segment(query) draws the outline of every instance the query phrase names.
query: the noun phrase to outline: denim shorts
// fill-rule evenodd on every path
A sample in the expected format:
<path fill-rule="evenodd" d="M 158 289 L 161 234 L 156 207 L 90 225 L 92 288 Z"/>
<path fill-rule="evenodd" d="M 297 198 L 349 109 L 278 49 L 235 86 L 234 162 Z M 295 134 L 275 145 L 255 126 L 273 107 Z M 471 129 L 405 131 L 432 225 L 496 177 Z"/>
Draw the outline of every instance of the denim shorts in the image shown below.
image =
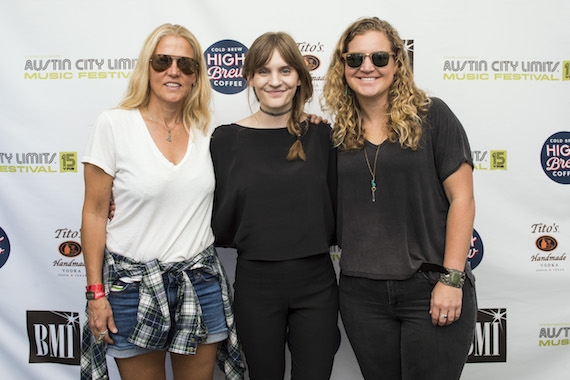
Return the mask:
<path fill-rule="evenodd" d="M 139 301 L 139 282 L 129 283 L 117 280 L 111 288 L 109 295 L 109 302 L 111 306 L 114 320 L 118 330 L 117 334 L 110 333 L 110 337 L 114 340 L 114 344 L 108 344 L 107 355 L 116 358 L 128 358 L 151 352 L 155 350 L 137 346 L 127 341 L 137 322 L 137 313 Z M 220 285 L 215 276 L 197 269 L 187 272 L 197 294 L 202 312 L 202 318 L 208 330 L 208 338 L 203 344 L 218 343 L 228 337 Z M 165 289 L 167 294 L 172 325 L 167 345 L 177 328 L 174 319 L 177 303 L 177 285 L 173 273 L 165 273 L 163 277 Z M 166 350 L 165 346 L 161 351 Z"/>

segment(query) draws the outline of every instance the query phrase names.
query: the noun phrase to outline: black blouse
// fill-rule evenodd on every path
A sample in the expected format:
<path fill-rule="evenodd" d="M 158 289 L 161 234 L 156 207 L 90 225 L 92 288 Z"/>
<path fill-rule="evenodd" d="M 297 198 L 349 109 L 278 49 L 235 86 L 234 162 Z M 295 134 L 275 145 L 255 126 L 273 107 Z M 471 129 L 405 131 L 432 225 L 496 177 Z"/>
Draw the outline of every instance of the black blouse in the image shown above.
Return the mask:
<path fill-rule="evenodd" d="M 422 127 L 422 138 L 420 148 L 415 151 L 401 148 L 400 144 L 386 141 L 379 146 L 366 142 L 365 150 L 341 151 L 338 156 L 339 195 L 338 212 L 338 237 L 342 250 L 340 265 L 342 272 L 347 275 L 372 279 L 393 280 L 406 279 L 413 275 L 424 262 L 442 265 L 445 246 L 447 216 L 449 205 L 442 183 L 465 162 L 472 165 L 470 146 L 465 132 L 459 121 L 443 101 L 432 97 L 432 104 Z M 376 172 L 376 200 L 372 202 L 371 191 L 371 176 L 364 155 L 365 151 L 372 166 L 377 148 L 379 149 Z"/>
<path fill-rule="evenodd" d="M 335 239 L 336 161 L 336 150 L 332 148 L 330 140 L 330 126 L 322 124 L 309 124 L 301 139 L 307 160 L 287 161 L 286 156 L 295 139 L 286 128 L 272 129 L 263 129 L 244 127 L 236 124 L 222 125 L 214 131 L 210 147 L 215 170 L 216 184 L 212 224 L 217 246 L 237 248 L 240 258 L 251 260 L 284 261 L 328 252 Z"/>

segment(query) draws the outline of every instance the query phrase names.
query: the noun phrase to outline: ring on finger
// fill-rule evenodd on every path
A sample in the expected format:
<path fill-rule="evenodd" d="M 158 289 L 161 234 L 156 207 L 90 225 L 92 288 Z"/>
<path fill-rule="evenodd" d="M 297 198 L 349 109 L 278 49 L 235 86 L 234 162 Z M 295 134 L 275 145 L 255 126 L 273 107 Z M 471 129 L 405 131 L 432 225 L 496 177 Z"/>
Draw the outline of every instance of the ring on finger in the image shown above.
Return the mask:
<path fill-rule="evenodd" d="M 448 317 L 448 315 L 446 314 L 440 314 L 439 317 L 442 318 L 447 319 Z"/>
<path fill-rule="evenodd" d="M 96 339 L 96 344 L 98 344 L 102 343 L 103 340 L 106 335 L 108 335 L 109 332 L 108 329 L 104 331 L 100 333 L 99 333 L 97 341 Z"/>

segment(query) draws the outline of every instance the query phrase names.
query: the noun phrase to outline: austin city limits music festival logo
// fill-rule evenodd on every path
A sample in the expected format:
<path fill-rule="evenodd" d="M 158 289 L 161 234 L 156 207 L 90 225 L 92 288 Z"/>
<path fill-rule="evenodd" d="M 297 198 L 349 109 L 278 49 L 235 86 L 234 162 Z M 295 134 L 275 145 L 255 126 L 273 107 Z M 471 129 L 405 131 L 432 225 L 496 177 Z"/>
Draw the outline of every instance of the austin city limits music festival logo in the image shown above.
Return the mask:
<path fill-rule="evenodd" d="M 541 161 L 542 167 L 546 175 L 552 180 L 561 184 L 570 184 L 570 132 L 566 131 L 562 131 L 551 135 L 545 142 L 541 151 Z"/>
<path fill-rule="evenodd" d="M 123 57 L 121 58 L 82 58 L 78 59 L 70 58 L 63 58 L 59 55 L 42 59 L 35 59 L 35 57 L 27 58 L 24 64 L 24 80 L 70 80 L 74 79 L 85 80 L 128 79 L 136 63 L 137 59 Z"/>
<path fill-rule="evenodd" d="M 236 94 L 247 88 L 247 82 L 242 76 L 242 68 L 248 48 L 240 42 L 233 40 L 223 40 L 215 43 L 205 50 L 204 56 L 207 67 L 207 72 L 212 88 L 216 91 L 225 94 Z"/>
<path fill-rule="evenodd" d="M 522 81 L 547 82 L 562 82 L 570 80 L 570 61 L 542 60 L 508 60 L 479 59 L 456 57 L 444 57 L 443 68 L 443 80 L 454 81 L 495 81 L 518 82 Z"/>
<path fill-rule="evenodd" d="M 2 268 L 6 263 L 9 257 L 10 253 L 10 243 L 7 235 L 4 230 L 0 227 L 0 268 Z"/>
<path fill-rule="evenodd" d="M 77 152 L 34 152 L 14 153 L 0 152 L 0 173 L 27 173 L 31 174 L 44 173 L 77 173 L 78 165 Z"/>
<path fill-rule="evenodd" d="M 507 341 L 506 337 L 507 333 L 507 310 L 504 308 L 497 308 L 495 309 L 479 309 L 477 319 L 473 343 L 469 351 L 469 355 L 467 361 L 469 363 L 499 362 L 507 362 Z"/>
<path fill-rule="evenodd" d="M 480 150 L 475 150 L 471 152 L 472 156 L 473 163 L 474 169 L 478 171 L 495 170 L 500 170 L 507 171 L 507 150 L 492 150 L 488 151 Z"/>
<path fill-rule="evenodd" d="M 567 322 L 566 324 L 546 324 L 540 325 L 539 333 L 538 335 L 539 339 L 538 346 L 541 347 L 547 347 L 551 348 L 558 347 L 563 347 L 568 348 L 570 344 L 570 326 Z"/>
<path fill-rule="evenodd" d="M 79 314 L 75 312 L 51 311 L 27 311 L 27 328 L 29 343 L 29 363 L 56 363 L 68 365 L 80 365 L 80 333 Z"/>

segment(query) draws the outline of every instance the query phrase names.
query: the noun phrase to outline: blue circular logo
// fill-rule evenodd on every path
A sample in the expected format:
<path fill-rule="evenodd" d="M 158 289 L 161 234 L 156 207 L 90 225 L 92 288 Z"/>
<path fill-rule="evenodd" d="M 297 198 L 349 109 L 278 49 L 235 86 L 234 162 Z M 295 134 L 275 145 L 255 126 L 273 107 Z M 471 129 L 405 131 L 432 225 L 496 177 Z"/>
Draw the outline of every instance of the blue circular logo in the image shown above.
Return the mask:
<path fill-rule="evenodd" d="M 225 94 L 236 94 L 247 88 L 247 82 L 242 76 L 242 67 L 248 50 L 246 46 L 237 41 L 231 40 L 223 40 L 215 43 L 205 50 L 204 55 L 208 69 L 207 73 L 212 87 L 215 91 Z"/>
<path fill-rule="evenodd" d="M 484 250 L 482 239 L 475 229 L 473 231 L 470 248 L 468 255 L 468 260 L 470 264 L 472 269 L 476 268 L 479 265 L 483 258 Z"/>
<path fill-rule="evenodd" d="M 563 184 L 570 184 L 570 132 L 564 131 L 553 134 L 547 139 L 542 148 L 541 155 L 541 163 L 544 171 L 549 178 L 554 181 Z"/>
<path fill-rule="evenodd" d="M 0 229 L 0 268 L 4 266 L 4 265 L 7 261 L 10 253 L 10 243 L 8 237 L 5 232 L 1 227 Z"/>

